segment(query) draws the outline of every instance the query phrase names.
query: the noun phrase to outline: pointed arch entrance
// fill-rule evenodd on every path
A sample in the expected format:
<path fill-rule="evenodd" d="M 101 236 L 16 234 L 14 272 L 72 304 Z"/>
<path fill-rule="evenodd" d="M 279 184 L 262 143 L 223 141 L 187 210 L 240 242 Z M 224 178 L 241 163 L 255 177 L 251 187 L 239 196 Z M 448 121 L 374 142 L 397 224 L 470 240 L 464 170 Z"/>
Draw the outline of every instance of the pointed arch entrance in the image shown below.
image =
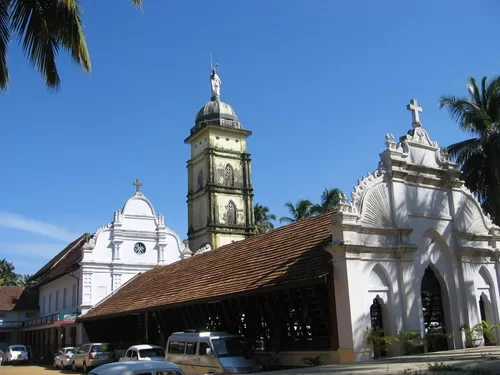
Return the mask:
<path fill-rule="evenodd" d="M 372 332 L 376 335 L 380 335 L 380 337 L 384 337 L 383 315 L 381 302 L 379 300 L 380 298 L 377 294 L 377 297 L 373 299 L 373 303 L 370 307 L 370 314 L 371 326 Z M 385 357 L 387 356 L 387 350 L 386 346 L 381 344 L 377 342 L 373 347 L 374 353 L 374 358 Z"/>
<path fill-rule="evenodd" d="M 443 300 L 446 295 L 442 290 L 440 282 L 433 269 L 429 266 L 426 269 L 422 278 L 421 287 L 421 298 L 426 341 L 427 345 L 427 351 L 431 352 L 435 351 L 448 350 L 448 341 L 446 333 L 446 323 Z"/>

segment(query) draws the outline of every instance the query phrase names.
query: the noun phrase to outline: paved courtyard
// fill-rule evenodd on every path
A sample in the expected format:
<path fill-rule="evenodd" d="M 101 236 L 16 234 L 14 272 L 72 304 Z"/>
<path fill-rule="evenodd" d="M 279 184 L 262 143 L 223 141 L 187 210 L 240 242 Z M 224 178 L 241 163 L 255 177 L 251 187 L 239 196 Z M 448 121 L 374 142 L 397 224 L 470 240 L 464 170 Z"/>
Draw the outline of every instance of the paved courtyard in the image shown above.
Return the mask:
<path fill-rule="evenodd" d="M 269 375 L 329 375 L 345 374 L 360 375 L 398 375 L 409 369 L 413 372 L 405 375 L 422 375 L 432 372 L 428 370 L 430 364 L 441 363 L 448 368 L 439 365 L 435 373 L 444 374 L 458 373 L 462 374 L 467 373 L 478 375 L 482 375 L 487 373 L 500 375 L 500 346 L 498 347 L 485 347 L 462 350 L 458 350 L 418 355 L 398 357 L 382 360 L 371 361 L 353 364 L 334 365 L 270 372 L 264 374 Z M 69 370 L 57 370 L 40 366 L 1 366 L 1 375 L 11 375 L 74 374 L 79 374 Z"/>

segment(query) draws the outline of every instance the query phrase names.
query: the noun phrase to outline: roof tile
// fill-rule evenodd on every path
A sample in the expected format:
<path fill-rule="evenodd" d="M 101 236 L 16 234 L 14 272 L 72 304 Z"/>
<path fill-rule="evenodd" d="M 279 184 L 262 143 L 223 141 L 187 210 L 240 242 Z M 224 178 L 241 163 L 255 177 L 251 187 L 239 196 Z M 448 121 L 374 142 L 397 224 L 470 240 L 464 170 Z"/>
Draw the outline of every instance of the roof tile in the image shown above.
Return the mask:
<path fill-rule="evenodd" d="M 20 286 L 2 286 L 0 289 L 0 311 L 23 310 L 34 310 L 38 309 L 38 294 L 36 289 L 22 287 Z"/>
<path fill-rule="evenodd" d="M 307 219 L 221 247 L 213 251 L 202 254 L 168 265 L 160 266 L 139 275 L 123 286 L 114 294 L 97 305 L 81 318 L 82 320 L 179 304 L 209 299 L 232 294 L 255 291 L 261 288 L 274 287 L 320 278 L 331 270 L 330 255 L 323 249 L 332 241 L 329 229 L 331 212 Z"/>
<path fill-rule="evenodd" d="M 90 238 L 90 234 L 85 233 L 67 246 L 36 273 L 34 276 L 40 286 L 68 273 L 77 265 L 81 258 L 82 254 L 82 245 Z"/>

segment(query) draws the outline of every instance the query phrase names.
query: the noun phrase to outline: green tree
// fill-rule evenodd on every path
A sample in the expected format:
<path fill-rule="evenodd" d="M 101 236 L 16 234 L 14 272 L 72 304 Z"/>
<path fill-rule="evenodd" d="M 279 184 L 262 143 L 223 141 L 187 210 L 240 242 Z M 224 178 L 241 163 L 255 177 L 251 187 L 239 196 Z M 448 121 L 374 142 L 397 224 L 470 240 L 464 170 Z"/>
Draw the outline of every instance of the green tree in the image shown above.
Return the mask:
<path fill-rule="evenodd" d="M 311 207 L 313 206 L 312 202 L 308 200 L 299 200 L 295 205 L 289 201 L 285 203 L 285 207 L 289 210 L 290 217 L 282 217 L 279 219 L 280 223 L 293 223 L 308 217 L 312 215 L 311 211 Z"/>
<path fill-rule="evenodd" d="M 341 197 L 343 193 L 340 189 L 336 188 L 329 189 L 325 188 L 321 196 L 320 204 L 314 204 L 310 209 L 312 214 L 315 215 L 327 212 L 331 210 L 340 203 Z"/>
<path fill-rule="evenodd" d="M 34 275 L 19 275 L 18 280 L 18 285 L 28 287 L 34 286 L 36 284 L 36 280 L 34 277 Z"/>
<path fill-rule="evenodd" d="M 470 134 L 474 137 L 448 146 L 448 151 L 458 164 L 462 170 L 465 184 L 472 192 L 476 193 L 485 211 L 490 214 L 496 224 L 500 224 L 500 81 L 500 77 L 496 76 L 488 82 L 487 77 L 483 77 L 479 88 L 474 78 L 470 77 L 467 85 L 468 97 L 458 97 L 454 95 L 443 95 L 440 99 L 440 108 L 447 108 L 453 120 L 457 122 L 461 130 Z"/>
<path fill-rule="evenodd" d="M 15 270 L 13 263 L 9 262 L 4 259 L 3 259 L 1 260 L 0 261 L 0 286 L 17 286 L 19 281 L 19 276 L 14 272 Z"/>
<path fill-rule="evenodd" d="M 276 219 L 276 215 L 270 213 L 269 207 L 260 205 L 261 204 L 254 204 L 254 214 L 256 229 L 257 234 L 265 233 L 275 228 L 273 223 Z"/>
<path fill-rule="evenodd" d="M 44 77 L 47 87 L 56 89 L 61 85 L 56 63 L 56 57 L 60 49 L 66 50 L 77 64 L 86 72 L 91 72 L 91 61 L 82 26 L 82 12 L 78 0 L 0 0 L 0 91 L 7 89 L 9 84 L 9 74 L 7 60 L 8 45 L 12 37 L 17 37 L 21 46 L 29 61 Z M 131 0 L 136 6 L 141 6 L 141 0 Z"/>

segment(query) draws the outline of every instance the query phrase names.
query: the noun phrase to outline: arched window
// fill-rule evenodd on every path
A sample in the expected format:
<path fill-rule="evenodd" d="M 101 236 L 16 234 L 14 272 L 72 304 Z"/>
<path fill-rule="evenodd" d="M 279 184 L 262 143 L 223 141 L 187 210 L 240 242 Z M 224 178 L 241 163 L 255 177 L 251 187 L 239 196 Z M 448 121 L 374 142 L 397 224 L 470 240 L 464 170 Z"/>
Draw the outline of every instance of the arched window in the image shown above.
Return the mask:
<path fill-rule="evenodd" d="M 229 186 L 234 186 L 234 172 L 233 167 L 229 164 L 227 164 L 224 171 L 224 185 Z"/>
<path fill-rule="evenodd" d="M 202 168 L 200 168 L 198 175 L 198 190 L 202 189 L 204 185 L 204 173 Z"/>
<path fill-rule="evenodd" d="M 232 200 L 230 200 L 227 206 L 227 224 L 236 224 L 236 206 Z"/>

